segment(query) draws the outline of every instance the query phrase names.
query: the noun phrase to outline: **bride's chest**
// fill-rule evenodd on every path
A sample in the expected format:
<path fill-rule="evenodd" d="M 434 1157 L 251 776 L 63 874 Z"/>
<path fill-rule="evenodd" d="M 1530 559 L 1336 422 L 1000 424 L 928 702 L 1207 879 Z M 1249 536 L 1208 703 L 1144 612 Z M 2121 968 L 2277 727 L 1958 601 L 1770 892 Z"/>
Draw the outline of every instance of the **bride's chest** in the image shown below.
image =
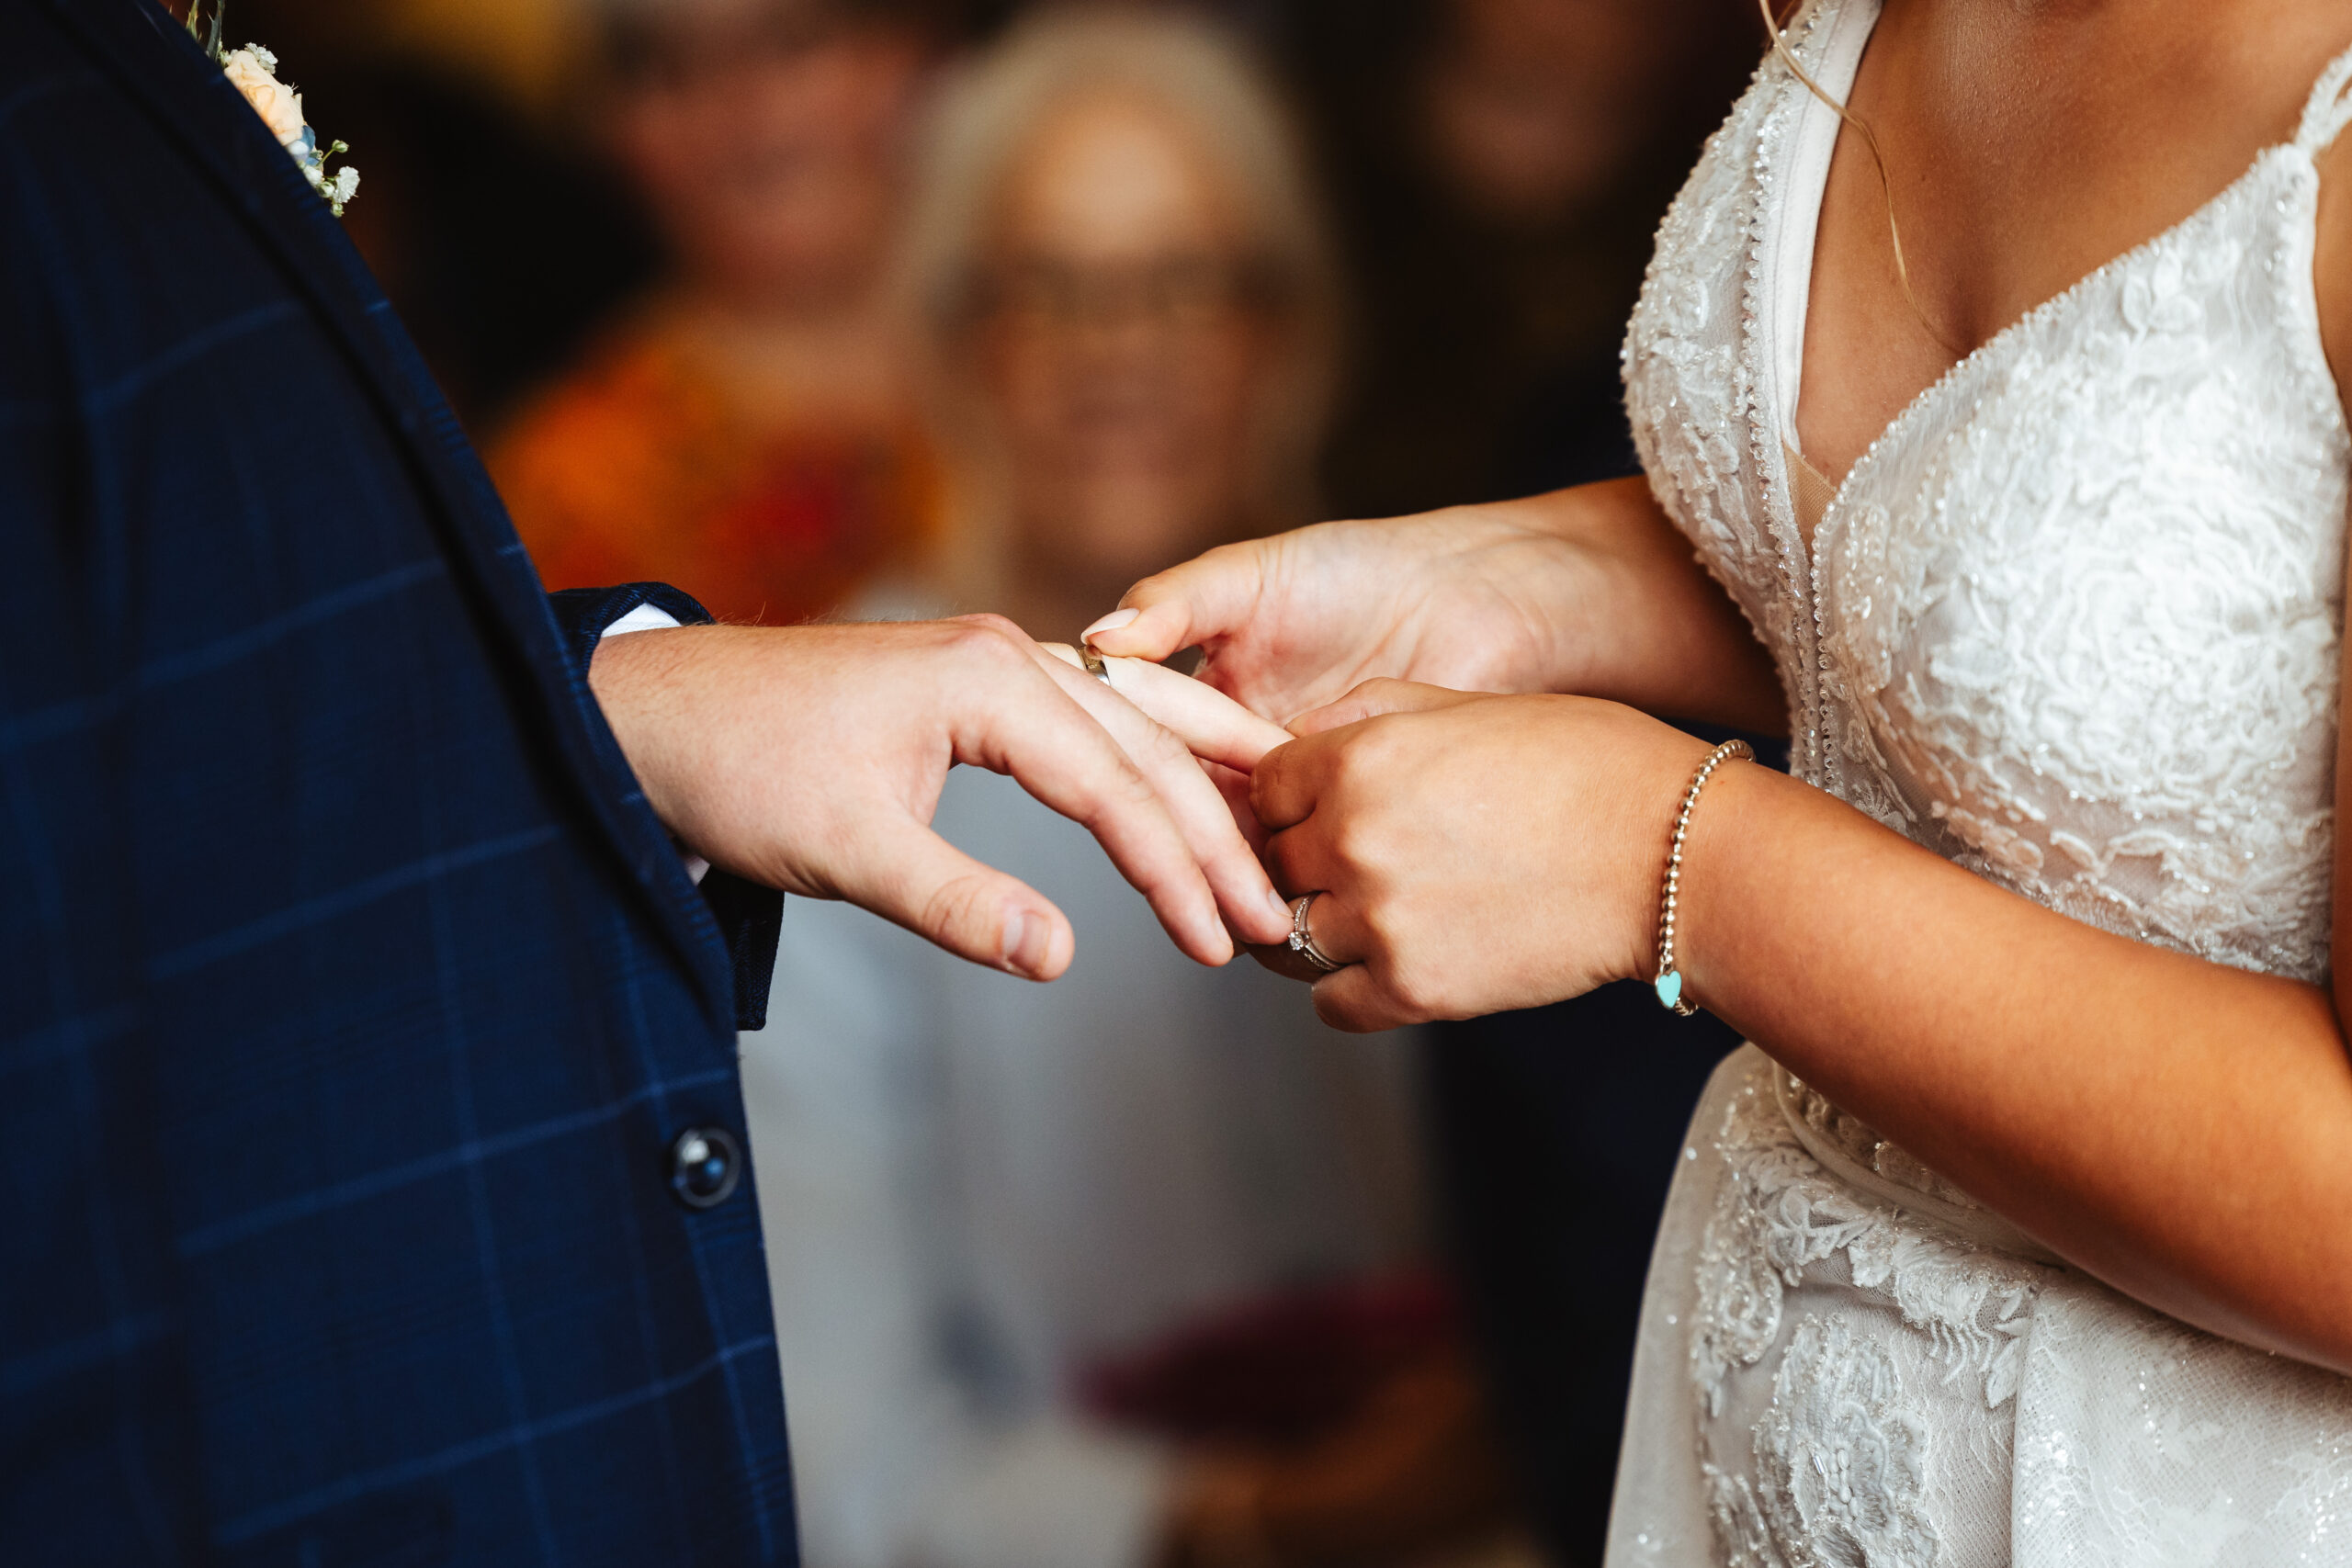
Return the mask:
<path fill-rule="evenodd" d="M 1627 343 L 1628 412 L 1659 499 L 1773 650 L 1790 695 L 1796 768 L 1915 839 L 2103 925 L 2255 966 L 2306 973 L 2324 962 L 2347 458 L 2343 420 L 2311 321 L 2309 241 L 2295 231 L 2301 170 L 2263 166 L 2188 223 L 2098 271 L 1981 349 L 1902 414 L 1857 465 L 1808 539 L 1799 532 L 1781 450 L 1793 380 L 1774 334 L 1786 257 L 1788 97 L 1758 87 L 1719 135 L 1668 221 Z"/>

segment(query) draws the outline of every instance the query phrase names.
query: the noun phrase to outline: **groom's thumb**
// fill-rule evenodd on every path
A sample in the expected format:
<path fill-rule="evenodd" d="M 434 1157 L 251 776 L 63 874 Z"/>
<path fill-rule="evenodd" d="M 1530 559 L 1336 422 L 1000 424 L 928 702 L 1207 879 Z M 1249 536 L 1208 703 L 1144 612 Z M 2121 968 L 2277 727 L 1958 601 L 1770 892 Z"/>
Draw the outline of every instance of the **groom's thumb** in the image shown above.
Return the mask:
<path fill-rule="evenodd" d="M 1075 943 L 1069 921 L 1056 907 L 1020 880 L 972 859 L 925 828 L 910 821 L 869 840 L 858 886 L 841 887 L 842 897 L 970 961 L 1034 980 L 1054 980 L 1069 967 Z"/>

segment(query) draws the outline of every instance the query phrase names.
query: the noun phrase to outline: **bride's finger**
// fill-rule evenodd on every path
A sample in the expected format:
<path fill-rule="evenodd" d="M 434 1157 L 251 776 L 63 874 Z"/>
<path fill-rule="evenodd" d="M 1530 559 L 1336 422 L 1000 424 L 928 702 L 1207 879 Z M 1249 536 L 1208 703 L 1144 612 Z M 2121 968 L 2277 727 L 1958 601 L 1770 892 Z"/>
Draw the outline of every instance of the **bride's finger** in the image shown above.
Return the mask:
<path fill-rule="evenodd" d="M 1322 977 L 1315 983 L 1312 995 L 1316 1014 L 1329 1027 L 1351 1032 L 1374 1032 L 1428 1020 L 1402 1007 L 1368 964 L 1357 964 Z"/>
<path fill-rule="evenodd" d="M 1327 890 L 1319 890 L 1306 911 L 1307 934 L 1324 956 L 1342 965 L 1362 965 L 1372 953 L 1372 935 L 1363 921 L 1351 908 L 1344 896 Z"/>
<path fill-rule="evenodd" d="M 1258 716 L 1207 684 L 1145 660 L 1106 656 L 1103 661 L 1113 688 L 1185 743 L 1195 755 L 1246 774 L 1268 750 L 1293 738 L 1284 728 Z M 1082 659 L 1077 649 L 1062 644 L 1040 645 L 1065 663 L 1082 669 Z"/>
<path fill-rule="evenodd" d="M 1297 716 L 1289 725 L 1290 733 L 1302 737 L 1333 729 L 1368 718 L 1392 713 L 1424 711 L 1474 700 L 1481 694 L 1464 693 L 1440 686 L 1382 678 L 1363 682 L 1337 701 Z"/>
<path fill-rule="evenodd" d="M 1318 952 L 1333 962 L 1348 965 L 1361 965 L 1367 951 L 1369 934 L 1359 921 L 1351 918 L 1339 897 L 1328 891 L 1319 891 L 1307 910 L 1307 930 Z M 1330 973 L 1289 946 L 1287 938 L 1281 943 L 1252 946 L 1249 951 L 1262 965 L 1285 977 L 1317 985 Z"/>
<path fill-rule="evenodd" d="M 1121 600 L 1121 608 L 1089 627 L 1085 637 L 1104 652 L 1155 660 L 1168 658 L 1185 647 L 1227 636 L 1247 625 L 1263 592 L 1262 541 L 1251 541 L 1221 547 L 1136 583 Z"/>
<path fill-rule="evenodd" d="M 1101 725 L 1152 784 L 1197 862 L 1231 931 L 1244 942 L 1276 941 L 1287 929 L 1287 911 L 1218 789 L 1181 739 L 1116 693 L 1065 659 L 1040 647 L 1034 655 L 1042 668 Z"/>
<path fill-rule="evenodd" d="M 1252 774 L 1251 804 L 1258 818 L 1269 832 L 1280 832 L 1307 819 L 1326 787 L 1341 748 L 1333 736 L 1319 736 L 1297 740 L 1267 753 Z"/>
<path fill-rule="evenodd" d="M 1344 875 L 1333 861 L 1312 818 L 1269 836 L 1261 852 L 1275 886 L 1284 898 L 1293 900 L 1311 891 L 1329 892 Z"/>

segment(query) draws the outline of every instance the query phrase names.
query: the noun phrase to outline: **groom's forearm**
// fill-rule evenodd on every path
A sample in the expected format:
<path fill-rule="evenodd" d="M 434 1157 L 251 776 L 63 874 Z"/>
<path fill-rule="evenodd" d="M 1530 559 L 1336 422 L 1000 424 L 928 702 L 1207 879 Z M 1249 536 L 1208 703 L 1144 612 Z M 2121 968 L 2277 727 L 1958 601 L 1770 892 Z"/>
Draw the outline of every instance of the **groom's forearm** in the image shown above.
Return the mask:
<path fill-rule="evenodd" d="M 1666 716 L 1725 724 L 1758 734 L 1784 735 L 1788 722 L 1786 699 L 1769 655 L 1727 592 L 1699 563 L 1690 543 L 1661 512 L 1645 479 L 1630 477 L 1495 504 L 1490 510 L 1519 526 L 1552 536 L 1568 548 L 1567 588 L 1555 620 L 1554 691 L 1610 698 Z"/>

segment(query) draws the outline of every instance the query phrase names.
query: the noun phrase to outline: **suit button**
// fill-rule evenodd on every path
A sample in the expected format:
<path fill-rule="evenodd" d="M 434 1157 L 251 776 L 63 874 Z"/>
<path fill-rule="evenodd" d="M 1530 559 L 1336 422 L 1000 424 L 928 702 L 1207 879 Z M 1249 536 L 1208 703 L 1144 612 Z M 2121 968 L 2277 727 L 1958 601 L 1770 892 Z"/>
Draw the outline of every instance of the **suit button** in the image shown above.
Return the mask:
<path fill-rule="evenodd" d="M 743 1160 L 741 1145 L 732 1134 L 721 1127 L 699 1127 L 687 1130 L 675 1140 L 672 1149 L 671 1185 L 679 1201 L 693 1210 L 707 1210 L 722 1203 L 736 1190 L 741 1178 Z"/>

